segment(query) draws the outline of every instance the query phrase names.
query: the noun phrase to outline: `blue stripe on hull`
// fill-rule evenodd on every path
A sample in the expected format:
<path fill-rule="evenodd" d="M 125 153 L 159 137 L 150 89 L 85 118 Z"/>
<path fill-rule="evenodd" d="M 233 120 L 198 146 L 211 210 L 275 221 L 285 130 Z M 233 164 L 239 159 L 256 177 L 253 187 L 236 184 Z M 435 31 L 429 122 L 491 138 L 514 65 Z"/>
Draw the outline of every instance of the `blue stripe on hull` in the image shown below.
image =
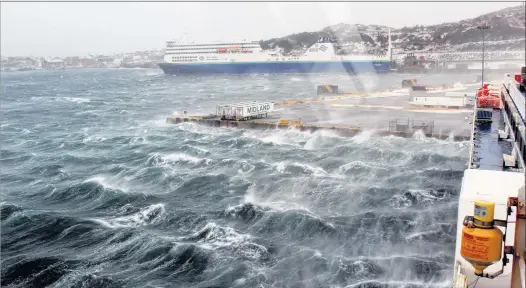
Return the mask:
<path fill-rule="evenodd" d="M 374 72 L 378 73 L 385 72 L 389 72 L 389 62 L 380 62 L 364 61 L 362 62 L 304 62 L 300 63 L 296 62 L 290 63 L 277 62 L 265 63 L 232 63 L 210 64 L 186 64 L 164 63 L 159 64 L 160 68 L 167 74 L 215 74 L 219 73 L 234 74 L 267 73 L 350 73 L 348 74 Z"/>

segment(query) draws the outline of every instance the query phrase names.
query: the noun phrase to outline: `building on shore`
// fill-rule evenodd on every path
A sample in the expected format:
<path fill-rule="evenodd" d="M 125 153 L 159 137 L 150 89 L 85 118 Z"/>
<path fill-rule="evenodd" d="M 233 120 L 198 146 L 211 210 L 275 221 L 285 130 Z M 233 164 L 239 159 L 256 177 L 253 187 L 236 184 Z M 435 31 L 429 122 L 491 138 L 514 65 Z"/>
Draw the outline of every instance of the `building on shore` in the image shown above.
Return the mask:
<path fill-rule="evenodd" d="M 66 62 L 63 60 L 59 58 L 54 58 L 50 59 L 47 59 L 42 62 L 42 68 L 47 69 L 64 69 L 66 66 Z"/>

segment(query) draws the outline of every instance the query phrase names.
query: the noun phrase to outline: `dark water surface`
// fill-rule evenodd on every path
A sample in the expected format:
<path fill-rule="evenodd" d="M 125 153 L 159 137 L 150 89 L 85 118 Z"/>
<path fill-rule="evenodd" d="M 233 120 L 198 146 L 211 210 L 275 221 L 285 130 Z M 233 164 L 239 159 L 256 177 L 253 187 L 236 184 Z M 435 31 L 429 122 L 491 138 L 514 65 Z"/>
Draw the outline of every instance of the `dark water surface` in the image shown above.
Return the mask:
<path fill-rule="evenodd" d="M 468 155 L 468 144 L 428 139 L 417 134 L 411 139 L 376 136 L 368 130 L 350 139 L 328 131 L 312 133 L 289 130 L 269 130 L 265 131 L 212 128 L 186 123 L 178 125 L 163 124 L 165 116 L 184 109 L 194 112 L 209 111 L 219 102 L 247 99 L 270 100 L 308 96 L 320 82 L 330 81 L 352 90 L 351 84 L 359 79 L 370 89 L 385 89 L 400 86 L 400 76 L 389 75 L 377 77 L 266 75 L 193 77 L 164 76 L 157 70 L 131 70 L 121 69 L 10 73 L 2 75 L 1 170 L 1 278 L 3 287 L 388 287 L 446 287 L 450 284 L 455 244 L 457 198 Z M 437 76 L 428 76 L 428 82 L 445 83 Z"/>

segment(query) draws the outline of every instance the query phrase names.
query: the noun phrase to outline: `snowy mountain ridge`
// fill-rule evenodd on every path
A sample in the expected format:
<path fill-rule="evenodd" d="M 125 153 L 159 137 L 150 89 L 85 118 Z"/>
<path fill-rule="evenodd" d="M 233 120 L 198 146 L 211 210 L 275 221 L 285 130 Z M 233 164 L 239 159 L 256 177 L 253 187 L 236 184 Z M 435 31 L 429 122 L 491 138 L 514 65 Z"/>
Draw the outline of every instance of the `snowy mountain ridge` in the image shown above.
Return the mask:
<path fill-rule="evenodd" d="M 489 51 L 502 51 L 507 50 L 524 51 L 526 46 L 525 6 L 521 5 L 496 11 L 474 18 L 456 22 L 425 26 L 418 25 L 413 27 L 391 28 L 391 35 L 395 53 L 400 53 L 412 51 L 431 52 L 457 52 L 480 51 L 482 44 L 482 33 L 476 26 L 483 25 L 490 25 L 490 29 L 485 31 L 485 48 Z M 387 32 L 390 27 L 378 25 L 349 24 L 339 23 L 322 29 L 316 32 L 304 32 L 267 40 L 259 41 L 263 48 L 280 48 L 287 52 L 295 50 L 303 50 L 313 44 L 321 37 L 331 37 L 339 41 L 338 53 L 344 54 L 357 53 L 374 53 L 387 50 Z"/>

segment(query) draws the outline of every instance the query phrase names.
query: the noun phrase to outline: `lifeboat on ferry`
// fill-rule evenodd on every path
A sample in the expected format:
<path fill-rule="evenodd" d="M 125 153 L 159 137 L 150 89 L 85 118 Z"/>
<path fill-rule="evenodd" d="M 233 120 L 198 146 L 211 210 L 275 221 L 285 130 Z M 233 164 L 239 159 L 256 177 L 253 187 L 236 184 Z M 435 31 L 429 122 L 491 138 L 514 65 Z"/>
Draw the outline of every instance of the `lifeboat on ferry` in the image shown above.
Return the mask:
<path fill-rule="evenodd" d="M 483 108 L 500 108 L 501 99 L 500 98 L 500 94 L 498 90 L 492 87 L 487 84 L 484 84 L 483 87 L 478 89 L 477 92 L 477 106 Z"/>
<path fill-rule="evenodd" d="M 499 108 L 500 106 L 500 98 L 498 97 L 488 96 L 484 96 L 482 97 L 478 97 L 477 100 L 477 106 L 483 108 Z"/>

